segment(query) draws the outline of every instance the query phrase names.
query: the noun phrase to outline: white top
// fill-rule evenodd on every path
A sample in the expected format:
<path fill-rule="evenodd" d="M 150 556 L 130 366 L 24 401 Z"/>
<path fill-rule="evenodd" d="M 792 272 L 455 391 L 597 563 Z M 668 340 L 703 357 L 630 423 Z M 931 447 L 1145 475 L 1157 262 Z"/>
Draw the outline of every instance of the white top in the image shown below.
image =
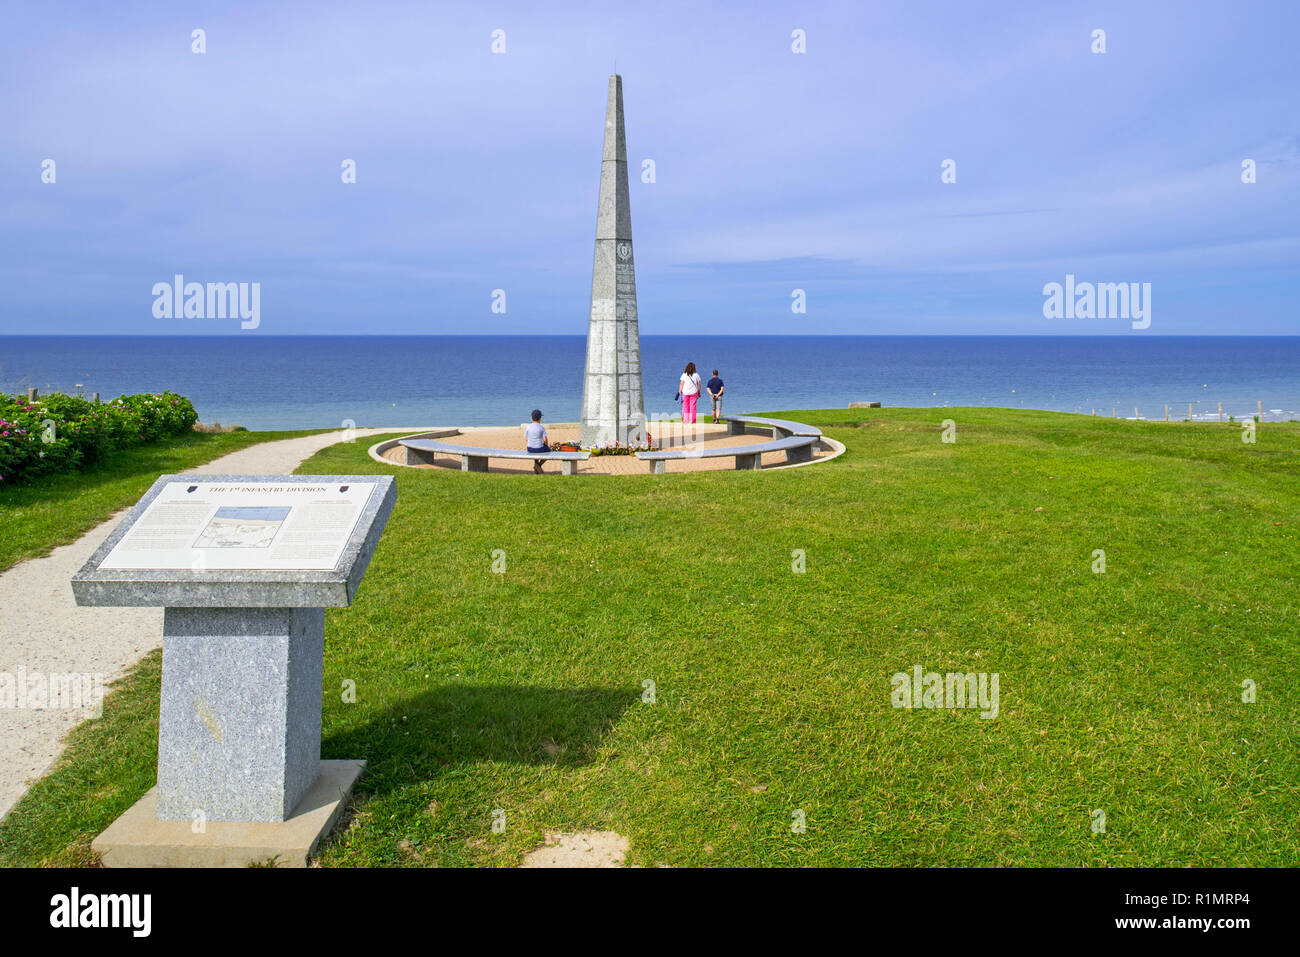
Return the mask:
<path fill-rule="evenodd" d="M 687 396 L 699 393 L 701 388 L 701 379 L 698 373 L 694 373 L 689 376 L 683 373 L 680 379 L 680 390 L 683 395 Z"/>
<path fill-rule="evenodd" d="M 538 422 L 532 422 L 525 426 L 525 431 L 526 448 L 540 448 L 547 443 L 547 434 L 543 425 Z"/>

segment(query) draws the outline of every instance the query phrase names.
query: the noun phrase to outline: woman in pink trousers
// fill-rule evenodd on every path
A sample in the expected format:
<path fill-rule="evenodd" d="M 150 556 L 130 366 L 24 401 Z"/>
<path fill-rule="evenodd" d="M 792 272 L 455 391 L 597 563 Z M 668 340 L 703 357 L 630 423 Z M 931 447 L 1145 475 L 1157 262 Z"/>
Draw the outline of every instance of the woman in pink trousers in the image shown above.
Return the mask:
<path fill-rule="evenodd" d="M 696 423 L 697 405 L 701 387 L 701 377 L 697 374 L 694 362 L 688 362 L 679 381 L 679 392 L 682 400 L 683 416 L 683 423 L 691 424 Z"/>

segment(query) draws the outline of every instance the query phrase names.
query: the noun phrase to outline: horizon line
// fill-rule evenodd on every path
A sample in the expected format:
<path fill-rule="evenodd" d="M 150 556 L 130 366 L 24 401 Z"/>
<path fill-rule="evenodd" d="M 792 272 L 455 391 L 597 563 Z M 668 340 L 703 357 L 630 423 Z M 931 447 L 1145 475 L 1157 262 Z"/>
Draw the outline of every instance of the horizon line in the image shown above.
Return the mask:
<path fill-rule="evenodd" d="M 1300 338 L 1300 333 L 1233 333 L 1145 333 L 1137 337 L 1131 333 L 653 333 L 641 334 L 640 338 L 694 337 L 703 338 L 1038 338 L 1046 339 L 1239 338 Z M 14 338 L 167 338 L 171 339 L 236 338 L 579 338 L 588 338 L 586 333 L 264 333 L 251 336 L 244 332 L 224 333 L 0 333 L 0 340 Z"/>

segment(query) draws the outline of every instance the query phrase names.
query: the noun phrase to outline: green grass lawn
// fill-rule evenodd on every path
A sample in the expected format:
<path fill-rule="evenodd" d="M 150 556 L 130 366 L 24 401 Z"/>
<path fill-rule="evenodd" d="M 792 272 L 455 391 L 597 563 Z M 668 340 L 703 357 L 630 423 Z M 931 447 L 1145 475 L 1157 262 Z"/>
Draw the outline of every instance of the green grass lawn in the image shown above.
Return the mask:
<path fill-rule="evenodd" d="M 550 830 L 611 829 L 630 838 L 629 862 L 641 865 L 1300 865 L 1299 551 L 1300 425 L 1262 424 L 1252 446 L 1233 425 L 1141 423 L 1041 412 L 958 408 L 786 412 L 781 416 L 818 424 L 849 449 L 833 463 L 783 471 L 560 478 L 391 469 L 366 458 L 367 440 L 323 450 L 300 471 L 396 473 L 400 499 L 353 608 L 327 612 L 323 756 L 367 759 L 355 810 L 320 855 L 324 866 L 513 865 Z M 153 784 L 159 671 L 156 654 L 106 700 L 104 717 L 75 731 L 62 761 L 0 825 L 0 864 L 87 862 L 89 840 Z M 977 711 L 891 708 L 891 674 L 925 669 L 1000 674 L 1000 715 L 984 721 Z M 941 443 L 941 420 L 957 421 L 956 443 Z M 1258 700 L 1242 703 L 1242 680 L 1256 682 Z M 492 833 L 493 809 L 505 811 L 505 833 Z M 1106 832 L 1093 833 L 1093 810 L 1105 811 Z M 795 549 L 806 552 L 806 572 L 791 570 Z M 1093 573 L 1095 549 L 1105 550 L 1106 572 Z M 806 833 L 791 833 L 796 810 L 806 815 Z M 505 551 L 505 574 L 492 572 L 496 549 Z M 342 701 L 345 682 L 356 682 L 356 703 Z M 642 701 L 644 682 L 654 681 L 655 703 Z"/>
<path fill-rule="evenodd" d="M 70 543 L 126 506 L 133 505 L 161 474 L 180 472 L 234 451 L 263 442 L 312 434 L 316 431 L 262 432 L 243 431 L 217 434 L 188 433 L 147 445 L 118 451 L 88 470 L 45 477 L 24 485 L 0 488 L 0 572 L 23 559 L 41 556 L 57 546 Z"/>

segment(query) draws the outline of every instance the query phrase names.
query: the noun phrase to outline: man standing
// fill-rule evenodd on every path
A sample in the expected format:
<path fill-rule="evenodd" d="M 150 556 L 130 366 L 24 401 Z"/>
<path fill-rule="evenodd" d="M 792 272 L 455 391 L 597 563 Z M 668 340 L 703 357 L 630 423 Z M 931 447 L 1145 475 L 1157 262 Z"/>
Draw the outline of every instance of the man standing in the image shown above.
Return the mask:
<path fill-rule="evenodd" d="M 722 397 L 725 387 L 723 382 L 719 377 L 718 369 L 714 369 L 711 378 L 706 385 L 712 401 L 712 419 L 714 423 L 718 423 L 722 413 Z"/>

